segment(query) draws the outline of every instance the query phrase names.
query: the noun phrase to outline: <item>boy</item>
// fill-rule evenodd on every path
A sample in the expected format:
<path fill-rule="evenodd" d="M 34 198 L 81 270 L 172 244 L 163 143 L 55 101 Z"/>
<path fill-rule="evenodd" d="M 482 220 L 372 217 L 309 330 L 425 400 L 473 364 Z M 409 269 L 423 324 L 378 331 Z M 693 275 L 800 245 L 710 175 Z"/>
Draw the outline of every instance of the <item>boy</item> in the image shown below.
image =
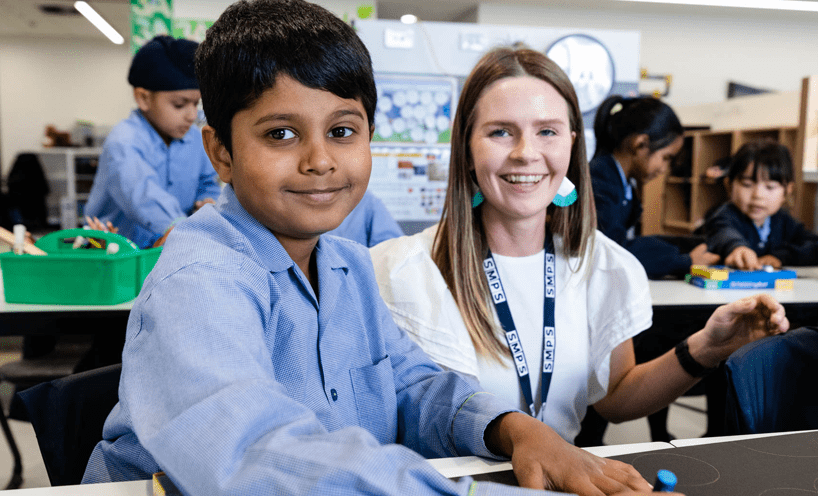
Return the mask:
<path fill-rule="evenodd" d="M 141 248 L 162 244 L 165 235 L 177 221 L 185 217 L 205 203 L 212 201 L 221 194 L 216 175 L 204 151 L 199 128 L 195 124 L 200 93 L 193 66 L 197 42 L 158 35 L 142 47 L 133 58 L 127 80 L 132 86 L 137 107 L 130 116 L 112 129 L 104 143 L 98 169 L 85 209 L 86 216 L 100 218 L 103 225 L 109 222 Z"/>
<path fill-rule="evenodd" d="M 163 469 L 185 494 L 487 494 L 501 490 L 497 485 L 463 479 L 454 483 L 436 472 L 423 458 L 475 454 L 492 457 L 511 456 L 521 486 L 563 488 L 586 494 L 650 488 L 631 466 L 595 457 L 568 445 L 541 422 L 503 405 L 490 394 L 479 394 L 461 376 L 440 370 L 394 323 L 379 294 L 367 249 L 356 242 L 321 234 L 337 227 L 362 197 L 370 174 L 370 144 L 376 95 L 369 53 L 350 27 L 320 7 L 297 0 L 259 0 L 231 5 L 210 29 L 198 52 L 196 65 L 208 124 L 203 131 L 205 149 L 226 187 L 215 206 L 208 205 L 174 229 L 130 314 L 118 403 L 106 421 L 103 440 L 92 454 L 83 482 L 147 478 Z M 530 494 L 526 489 L 503 487 L 503 494 Z"/>

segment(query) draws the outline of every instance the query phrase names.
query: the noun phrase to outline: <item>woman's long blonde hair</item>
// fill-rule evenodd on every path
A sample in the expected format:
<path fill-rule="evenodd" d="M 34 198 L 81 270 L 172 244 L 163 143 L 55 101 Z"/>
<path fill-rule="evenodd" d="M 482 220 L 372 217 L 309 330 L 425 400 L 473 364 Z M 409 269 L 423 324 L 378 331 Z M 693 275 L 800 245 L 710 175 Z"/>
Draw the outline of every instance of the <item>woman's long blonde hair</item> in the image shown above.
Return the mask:
<path fill-rule="evenodd" d="M 472 160 L 469 144 L 474 124 L 476 107 L 481 96 L 490 85 L 503 78 L 527 76 L 538 78 L 552 85 L 568 103 L 570 127 L 575 134 L 567 176 L 577 187 L 578 199 L 572 206 L 562 208 L 552 205 L 547 208 L 551 231 L 562 238 L 565 255 L 583 258 L 592 245 L 596 224 L 596 216 L 587 160 L 582 117 L 574 89 L 569 79 L 557 64 L 541 53 L 527 48 L 497 48 L 484 55 L 474 68 L 464 84 L 453 123 L 450 169 L 447 194 L 440 223 L 432 250 L 432 256 L 454 297 L 477 353 L 499 361 L 506 353 L 506 347 L 492 315 L 490 293 L 482 267 L 488 248 L 479 208 L 472 208 L 472 198 L 478 188 L 470 172 Z"/>

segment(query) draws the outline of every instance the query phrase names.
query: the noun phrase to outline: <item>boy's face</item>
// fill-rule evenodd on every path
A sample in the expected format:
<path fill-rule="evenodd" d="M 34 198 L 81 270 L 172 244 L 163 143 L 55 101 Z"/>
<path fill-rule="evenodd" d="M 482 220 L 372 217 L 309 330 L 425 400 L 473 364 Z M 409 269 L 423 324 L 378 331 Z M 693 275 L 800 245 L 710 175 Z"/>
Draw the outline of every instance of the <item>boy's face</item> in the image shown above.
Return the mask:
<path fill-rule="evenodd" d="M 252 106 L 237 113 L 232 120 L 232 157 L 216 138 L 212 128 L 205 127 L 205 144 L 212 162 L 222 180 L 232 185 L 237 197 L 244 208 L 279 238 L 310 239 L 337 227 L 358 203 L 366 190 L 371 168 L 370 138 L 371 132 L 363 105 L 359 100 L 343 99 L 328 91 L 309 88 L 285 75 L 277 77 L 274 87 L 266 90 Z"/>
<path fill-rule="evenodd" d="M 198 116 L 198 104 L 201 97 L 200 91 L 196 89 L 171 91 L 150 91 L 143 88 L 135 88 L 134 93 L 137 104 L 142 113 L 168 145 L 173 139 L 181 139 L 190 129 Z"/>
<path fill-rule="evenodd" d="M 753 177 L 754 164 L 751 162 L 740 177 L 730 182 L 730 200 L 739 210 L 750 218 L 757 226 L 761 226 L 767 218 L 777 213 L 786 201 L 786 196 L 792 189 L 792 183 L 786 187 L 778 181 L 770 180 L 763 168 L 759 168 L 757 176 Z"/>

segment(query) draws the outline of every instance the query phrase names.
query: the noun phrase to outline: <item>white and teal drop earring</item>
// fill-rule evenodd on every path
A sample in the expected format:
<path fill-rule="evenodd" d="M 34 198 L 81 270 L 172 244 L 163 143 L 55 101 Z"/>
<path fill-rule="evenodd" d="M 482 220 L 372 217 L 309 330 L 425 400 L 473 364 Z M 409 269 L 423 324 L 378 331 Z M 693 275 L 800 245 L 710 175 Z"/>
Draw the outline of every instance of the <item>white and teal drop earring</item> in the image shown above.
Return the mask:
<path fill-rule="evenodd" d="M 564 177 L 556 195 L 552 202 L 555 205 L 561 207 L 566 207 L 571 205 L 577 200 L 578 196 L 575 186 L 567 177 Z"/>
<path fill-rule="evenodd" d="M 484 197 L 481 191 L 481 190 L 478 189 L 476 193 L 473 195 L 472 202 L 472 208 L 476 208 L 478 206 L 484 201 Z"/>

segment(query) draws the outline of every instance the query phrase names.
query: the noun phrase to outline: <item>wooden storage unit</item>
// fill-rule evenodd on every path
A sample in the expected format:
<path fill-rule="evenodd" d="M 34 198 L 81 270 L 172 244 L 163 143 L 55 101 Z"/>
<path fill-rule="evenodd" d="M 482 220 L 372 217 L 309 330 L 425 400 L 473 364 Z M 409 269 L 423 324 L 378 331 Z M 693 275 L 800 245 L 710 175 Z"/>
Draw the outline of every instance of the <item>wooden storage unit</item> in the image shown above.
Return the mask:
<path fill-rule="evenodd" d="M 771 139 L 786 145 L 793 151 L 797 133 L 797 127 L 774 128 L 728 131 L 690 131 L 685 134 L 685 142 L 679 158 L 679 164 L 662 180 L 661 191 L 658 197 L 653 192 L 654 198 L 661 198 L 659 233 L 666 234 L 689 234 L 702 224 L 706 215 L 712 208 L 726 202 L 727 196 L 722 180 L 717 180 L 706 177 L 705 172 L 709 167 L 719 165 L 727 160 L 745 143 L 762 139 Z"/>
<path fill-rule="evenodd" d="M 677 163 L 668 174 L 646 184 L 643 193 L 643 235 L 664 234 L 681 235 L 690 234 L 703 223 L 706 213 L 713 207 L 728 200 L 722 180 L 715 180 L 704 177 L 707 168 L 726 160 L 744 144 L 755 140 L 770 139 L 783 144 L 789 148 L 793 157 L 795 177 L 794 193 L 789 204 L 791 213 L 809 228 L 813 229 L 816 206 L 816 186 L 811 183 L 805 184 L 803 180 L 804 171 L 818 171 L 818 75 L 803 79 L 800 113 L 797 117 L 797 125 L 775 125 L 753 128 L 689 131 L 685 133 L 685 142 Z M 753 97 L 746 97 L 750 108 L 749 103 Z"/>

